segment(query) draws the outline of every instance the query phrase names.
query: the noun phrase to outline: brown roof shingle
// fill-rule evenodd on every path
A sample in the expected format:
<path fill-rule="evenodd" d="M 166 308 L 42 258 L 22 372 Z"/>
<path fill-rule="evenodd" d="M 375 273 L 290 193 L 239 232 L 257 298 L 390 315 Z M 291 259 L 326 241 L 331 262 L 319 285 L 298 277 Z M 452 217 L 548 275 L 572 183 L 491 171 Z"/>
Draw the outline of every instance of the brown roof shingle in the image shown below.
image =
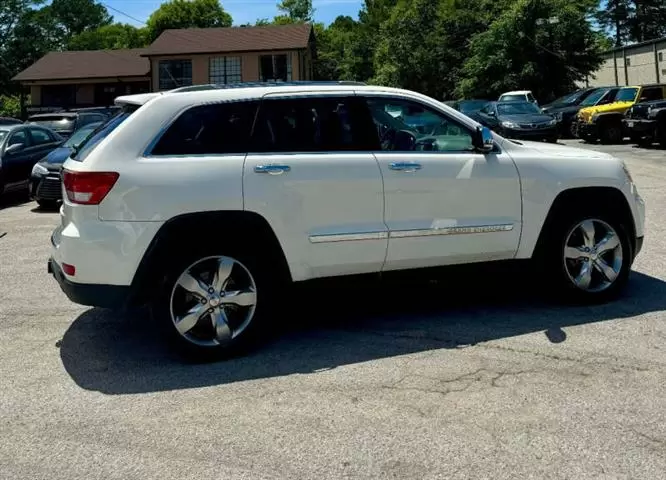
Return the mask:
<path fill-rule="evenodd" d="M 144 56 L 206 53 L 272 50 L 302 49 L 307 48 L 312 31 L 312 26 L 308 24 L 294 24 L 290 25 L 277 25 L 254 27 L 201 28 L 166 30 L 143 52 Z"/>
<path fill-rule="evenodd" d="M 51 52 L 45 55 L 32 65 L 15 76 L 12 80 L 19 81 L 26 81 L 72 79 L 86 79 L 110 77 L 145 76 L 149 75 L 150 69 L 150 63 L 148 59 L 141 56 L 146 49 L 128 49 L 126 50 L 102 50 Z"/>

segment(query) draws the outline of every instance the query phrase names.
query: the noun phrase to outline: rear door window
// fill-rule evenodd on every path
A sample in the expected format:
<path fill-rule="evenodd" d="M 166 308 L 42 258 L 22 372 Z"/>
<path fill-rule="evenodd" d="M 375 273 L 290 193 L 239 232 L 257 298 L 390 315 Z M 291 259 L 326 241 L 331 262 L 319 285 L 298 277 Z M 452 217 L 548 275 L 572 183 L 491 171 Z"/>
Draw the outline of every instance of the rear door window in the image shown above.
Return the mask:
<path fill-rule="evenodd" d="M 180 115 L 157 142 L 151 153 L 153 155 L 165 156 L 180 155 L 215 155 L 224 154 L 247 153 L 249 139 L 257 108 L 259 102 L 238 102 L 196 106 L 189 109 Z"/>
<path fill-rule="evenodd" d="M 368 113 L 363 111 L 360 102 L 352 97 L 318 97 L 314 98 L 264 99 L 259 110 L 251 144 L 251 151 L 272 153 L 291 152 L 326 152 L 349 151 L 365 151 L 374 146 L 372 139 L 364 129 L 362 119 Z"/>
<path fill-rule="evenodd" d="M 16 144 L 23 144 L 24 147 L 27 147 L 31 145 L 26 129 L 23 129 L 15 132 L 11 135 L 7 144 L 9 146 Z"/>
<path fill-rule="evenodd" d="M 34 145 L 42 145 L 51 143 L 54 141 L 46 130 L 44 130 L 37 128 L 30 128 L 29 131 Z"/>

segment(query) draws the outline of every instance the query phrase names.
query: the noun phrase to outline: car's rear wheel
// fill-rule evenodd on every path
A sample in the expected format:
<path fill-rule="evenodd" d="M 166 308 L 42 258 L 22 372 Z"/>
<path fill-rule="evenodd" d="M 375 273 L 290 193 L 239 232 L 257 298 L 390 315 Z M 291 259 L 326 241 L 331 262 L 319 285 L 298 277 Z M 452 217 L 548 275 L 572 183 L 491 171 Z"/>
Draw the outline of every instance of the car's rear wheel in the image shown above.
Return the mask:
<path fill-rule="evenodd" d="M 611 300 L 619 294 L 627 281 L 632 261 L 632 248 L 626 228 L 615 216 L 602 209 L 592 209 L 587 212 L 572 216 L 567 220 L 558 221 L 547 233 L 548 238 L 539 254 L 539 262 L 541 269 L 548 277 L 556 292 L 573 301 L 594 303 Z"/>
<path fill-rule="evenodd" d="M 245 352 L 267 333 L 262 324 L 271 306 L 273 293 L 270 276 L 254 257 L 234 249 L 222 253 L 223 249 L 218 251 L 184 256 L 169 269 L 159 293 L 153 303 L 153 313 L 156 320 L 160 322 L 168 340 L 182 354 L 196 360 L 212 360 L 235 355 Z"/>

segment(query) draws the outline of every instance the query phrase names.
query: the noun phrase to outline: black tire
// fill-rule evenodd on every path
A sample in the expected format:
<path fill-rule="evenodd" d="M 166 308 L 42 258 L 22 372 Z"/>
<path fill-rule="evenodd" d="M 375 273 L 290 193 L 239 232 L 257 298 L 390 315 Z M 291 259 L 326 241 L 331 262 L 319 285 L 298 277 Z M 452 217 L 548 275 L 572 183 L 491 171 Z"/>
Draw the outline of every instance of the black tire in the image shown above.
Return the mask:
<path fill-rule="evenodd" d="M 600 126 L 600 139 L 602 143 L 607 144 L 618 144 L 622 143 L 624 137 L 623 132 L 623 126 L 615 122 L 610 122 Z"/>
<path fill-rule="evenodd" d="M 565 209 L 554 218 L 549 220 L 542 235 L 542 239 L 535 253 L 535 266 L 547 281 L 547 293 L 557 299 L 566 303 L 587 304 L 605 303 L 612 300 L 620 294 L 627 282 L 633 259 L 632 245 L 628 234 L 629 230 L 608 207 L 599 206 L 577 211 L 573 209 Z M 578 262 L 565 259 L 565 248 L 567 240 L 573 229 L 582 222 L 593 219 L 598 220 L 608 225 L 616 232 L 621 245 L 622 257 L 622 264 L 614 281 L 606 288 L 599 291 L 584 290 L 576 286 L 568 269 L 568 262 Z M 602 279 L 600 272 L 593 269 L 597 278 Z M 598 235 L 604 232 L 598 231 Z"/>
<path fill-rule="evenodd" d="M 549 143 L 558 143 L 558 139 L 560 139 L 556 136 L 554 137 L 550 137 L 545 140 Z"/>
<path fill-rule="evenodd" d="M 662 121 L 660 125 L 657 127 L 656 132 L 657 140 L 662 148 L 666 148 L 666 121 Z"/>
<path fill-rule="evenodd" d="M 53 200 L 36 199 L 36 201 L 40 208 L 44 210 L 53 210 L 57 209 L 58 203 L 57 201 Z"/>
<path fill-rule="evenodd" d="M 204 362 L 219 360 L 244 354 L 266 341 L 271 337 L 277 321 L 271 322 L 271 318 L 278 319 L 280 314 L 276 311 L 278 292 L 282 287 L 279 277 L 275 271 L 276 262 L 250 253 L 250 249 L 239 245 L 232 245 L 225 247 L 207 247 L 188 250 L 184 248 L 178 256 L 168 257 L 169 266 L 164 272 L 163 280 L 156 295 L 151 302 L 152 317 L 168 343 L 178 354 L 191 361 Z M 225 256 L 235 260 L 249 272 L 256 286 L 256 303 L 250 323 L 240 334 L 224 344 L 205 346 L 197 345 L 179 333 L 172 318 L 171 310 L 172 292 L 182 273 L 190 266 L 198 261 L 215 256 Z M 202 317 L 196 327 L 206 328 L 205 322 L 210 321 L 212 317 Z"/>

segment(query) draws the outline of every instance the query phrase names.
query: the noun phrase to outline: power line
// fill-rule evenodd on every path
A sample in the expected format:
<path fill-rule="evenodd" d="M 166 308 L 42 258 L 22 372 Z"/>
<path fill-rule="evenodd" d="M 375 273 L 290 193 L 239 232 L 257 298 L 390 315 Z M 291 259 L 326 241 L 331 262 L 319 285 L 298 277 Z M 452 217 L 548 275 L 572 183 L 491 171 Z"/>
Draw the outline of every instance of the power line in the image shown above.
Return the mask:
<path fill-rule="evenodd" d="M 146 21 L 139 20 L 139 19 L 125 12 L 118 9 L 107 4 L 108 3 L 100 3 L 106 8 L 116 12 L 139 23 L 141 25 L 146 25 Z"/>

